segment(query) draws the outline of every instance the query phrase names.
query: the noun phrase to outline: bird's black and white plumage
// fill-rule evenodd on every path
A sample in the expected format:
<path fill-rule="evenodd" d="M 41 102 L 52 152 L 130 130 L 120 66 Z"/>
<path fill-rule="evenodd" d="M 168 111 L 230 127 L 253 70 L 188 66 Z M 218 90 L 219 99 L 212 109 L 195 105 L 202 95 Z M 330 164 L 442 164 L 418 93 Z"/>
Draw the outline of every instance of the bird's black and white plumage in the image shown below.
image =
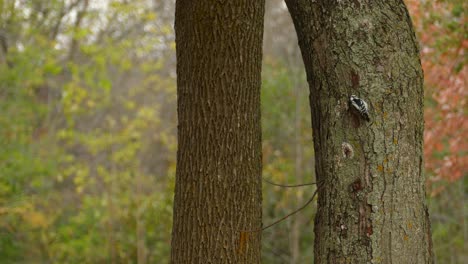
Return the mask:
<path fill-rule="evenodd" d="M 360 116 L 366 120 L 366 121 L 370 121 L 369 112 L 367 103 L 363 100 L 354 95 L 351 95 L 350 98 L 350 104 L 353 110 L 354 110 L 361 115 Z"/>

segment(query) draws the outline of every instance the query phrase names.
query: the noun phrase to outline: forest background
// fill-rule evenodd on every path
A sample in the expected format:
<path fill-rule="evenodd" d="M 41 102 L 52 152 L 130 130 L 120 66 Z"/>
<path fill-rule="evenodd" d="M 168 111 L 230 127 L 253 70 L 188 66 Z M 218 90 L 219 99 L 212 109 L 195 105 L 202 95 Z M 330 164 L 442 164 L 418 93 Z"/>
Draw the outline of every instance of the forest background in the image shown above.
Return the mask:
<path fill-rule="evenodd" d="M 173 26 L 174 0 L 110 0 L 104 1 L 82 0 L 0 0 L 0 259 L 6 263 L 169 263 L 170 239 L 177 142 L 175 43 Z M 462 0 L 429 1 L 406 0 L 420 43 L 420 52 L 425 75 L 425 164 L 427 180 L 427 198 L 431 217 L 434 248 L 438 263 L 464 263 L 468 258 L 467 237 L 468 150 L 467 89 L 466 85 L 468 34 L 465 15 L 468 3 Z M 283 0 L 268 0 L 266 6 L 262 85 L 263 177 L 275 182 L 294 184 L 314 181 L 314 156 L 308 99 L 308 87 L 293 25 Z M 314 205 L 263 233 L 263 263 L 313 263 L 313 233 Z M 264 223 L 270 223 L 302 205 L 314 192 L 313 187 L 285 188 L 263 184 Z"/>

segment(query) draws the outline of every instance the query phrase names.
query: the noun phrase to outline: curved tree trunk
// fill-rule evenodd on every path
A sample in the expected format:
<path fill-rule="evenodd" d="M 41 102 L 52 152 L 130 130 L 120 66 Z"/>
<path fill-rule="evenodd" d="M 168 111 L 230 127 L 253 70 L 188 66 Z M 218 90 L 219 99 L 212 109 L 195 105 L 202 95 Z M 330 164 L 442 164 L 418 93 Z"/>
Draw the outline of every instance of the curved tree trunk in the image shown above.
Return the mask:
<path fill-rule="evenodd" d="M 241 233 L 240 230 L 253 230 L 261 227 L 261 148 L 260 95 L 264 1 L 238 0 L 234 1 L 186 0 L 178 0 L 176 4 L 177 83 L 178 103 L 178 144 L 176 182 L 172 239 L 171 263 L 185 263 L 189 264 L 202 263 L 260 263 L 261 233 Z"/>
<path fill-rule="evenodd" d="M 430 227 L 425 201 L 425 179 L 423 173 L 423 75 L 420 63 L 417 43 L 406 7 L 401 0 L 328 1 L 323 0 L 286 0 L 296 28 L 310 87 L 310 101 L 313 126 L 317 181 L 323 184 L 319 189 L 318 210 L 315 223 L 315 263 L 433 263 Z M 369 104 L 371 122 L 366 122 L 350 112 L 348 102 L 351 93 L 361 97 Z"/>

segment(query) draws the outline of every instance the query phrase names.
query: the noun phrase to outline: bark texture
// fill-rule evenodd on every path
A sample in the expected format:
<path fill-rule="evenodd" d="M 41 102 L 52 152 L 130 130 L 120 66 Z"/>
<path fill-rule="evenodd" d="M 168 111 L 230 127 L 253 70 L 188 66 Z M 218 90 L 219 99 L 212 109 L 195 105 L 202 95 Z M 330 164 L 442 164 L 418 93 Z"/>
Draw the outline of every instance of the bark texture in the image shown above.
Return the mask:
<path fill-rule="evenodd" d="M 176 23 L 178 115 L 178 147 L 172 242 L 171 263 L 185 264 L 208 263 L 260 263 L 261 233 L 243 233 L 238 230 L 252 230 L 261 228 L 261 148 L 260 95 L 264 1 L 238 0 L 233 1 L 187 0 L 178 0 L 176 4 Z"/>
<path fill-rule="evenodd" d="M 352 1 L 302 0 L 286 0 L 297 32 L 310 88 L 310 101 L 313 126 L 317 181 L 323 184 L 319 190 L 318 207 L 315 224 L 315 263 L 433 263 L 430 226 L 425 200 L 425 179 L 423 172 L 423 78 L 417 43 L 409 15 L 403 0 L 356 0 Z M 365 122 L 350 111 L 348 101 L 351 93 L 365 99 L 369 105 L 371 122 Z"/>

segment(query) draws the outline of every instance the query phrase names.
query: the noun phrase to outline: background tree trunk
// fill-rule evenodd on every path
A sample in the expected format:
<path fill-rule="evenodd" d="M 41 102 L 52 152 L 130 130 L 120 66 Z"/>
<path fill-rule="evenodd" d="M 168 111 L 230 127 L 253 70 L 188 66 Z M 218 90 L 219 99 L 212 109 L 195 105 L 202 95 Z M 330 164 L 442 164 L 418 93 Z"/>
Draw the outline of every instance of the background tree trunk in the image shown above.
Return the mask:
<path fill-rule="evenodd" d="M 171 259 L 172 263 L 260 263 L 261 232 L 240 234 L 239 230 L 249 230 L 261 228 L 261 146 L 260 95 L 264 1 L 239 0 L 223 2 L 180 0 L 176 4 L 176 13 L 175 24 L 177 49 L 178 134 L 178 148 Z"/>
<path fill-rule="evenodd" d="M 323 184 L 319 190 L 318 209 L 315 224 L 315 263 L 433 263 L 430 226 L 425 200 L 425 179 L 423 173 L 423 74 L 420 63 L 417 43 L 406 7 L 402 0 L 334 1 L 286 0 L 296 28 L 310 87 L 310 101 L 313 127 L 317 180 Z M 369 102 L 371 122 L 367 123 L 350 113 L 348 103 L 351 94 L 355 94 Z"/>
<path fill-rule="evenodd" d="M 293 87 L 295 87 L 295 95 L 296 99 L 295 104 L 295 117 L 294 126 L 295 140 L 294 144 L 295 152 L 295 168 L 294 173 L 296 180 L 300 183 L 304 182 L 303 150 L 303 146 L 301 140 L 301 111 L 300 96 L 302 96 L 299 90 L 305 87 L 299 83 L 297 76 L 292 76 Z M 291 218 L 290 245 L 290 250 L 291 254 L 290 259 L 290 264 L 301 264 L 301 234 L 303 235 L 304 220 L 306 219 L 303 214 L 298 214 Z M 295 189 L 295 204 L 304 204 L 303 194 L 303 190 L 299 189 Z M 298 205 L 294 205 L 294 209 Z"/>

